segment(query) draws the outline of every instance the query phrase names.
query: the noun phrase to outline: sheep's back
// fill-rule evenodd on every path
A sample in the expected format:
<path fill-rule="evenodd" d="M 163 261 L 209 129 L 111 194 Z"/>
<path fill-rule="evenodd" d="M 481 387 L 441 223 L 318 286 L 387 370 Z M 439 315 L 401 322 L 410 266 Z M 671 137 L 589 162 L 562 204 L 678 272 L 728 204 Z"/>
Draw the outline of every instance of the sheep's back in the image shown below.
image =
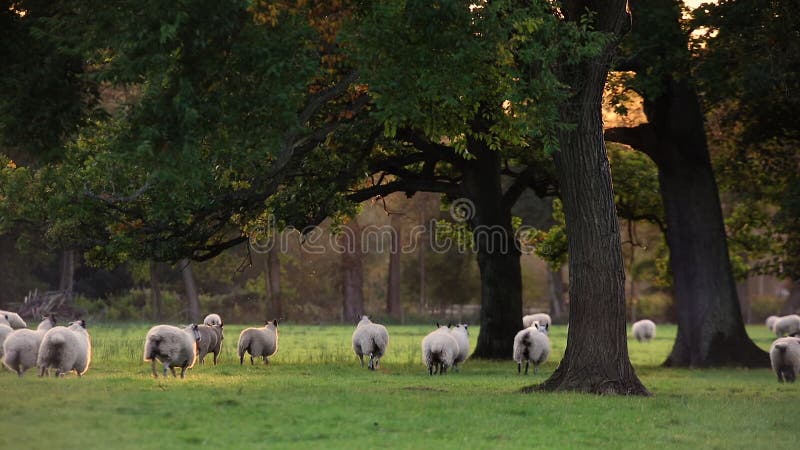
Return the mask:
<path fill-rule="evenodd" d="M 533 322 L 539 322 L 540 325 L 546 325 L 549 327 L 552 323 L 551 317 L 545 313 L 535 313 L 537 314 L 528 315 L 524 316 L 522 321 L 524 328 L 530 328 L 533 324 Z"/>
<path fill-rule="evenodd" d="M 770 357 L 772 369 L 777 372 L 779 368 L 786 365 L 791 366 L 796 374 L 800 373 L 800 338 L 788 337 L 783 337 L 775 340 L 770 348 Z M 785 350 L 781 351 L 782 346 Z"/>
<path fill-rule="evenodd" d="M 422 342 L 423 358 L 425 364 L 430 365 L 432 361 L 432 356 L 438 354 L 441 361 L 448 365 L 453 365 L 458 349 L 458 344 L 449 332 L 443 332 L 440 330 L 436 330 L 425 337 Z"/>
<path fill-rule="evenodd" d="M 63 326 L 58 326 L 47 331 L 42 339 L 37 360 L 37 365 L 52 368 L 57 368 L 67 370 L 71 370 L 78 356 L 78 348 L 79 344 L 78 339 L 74 332 Z"/>
<path fill-rule="evenodd" d="M 800 316 L 794 314 L 792 315 L 784 316 L 778 319 L 774 324 L 774 331 L 779 337 L 800 332 Z"/>
<path fill-rule="evenodd" d="M 159 355 L 172 361 L 176 361 L 186 359 L 195 353 L 195 343 L 191 336 L 180 328 L 168 325 L 158 325 L 151 328 L 148 332 L 145 341 L 145 347 L 144 356 L 145 360 L 149 360 L 148 356 L 150 355 L 156 345 L 159 351 Z"/>

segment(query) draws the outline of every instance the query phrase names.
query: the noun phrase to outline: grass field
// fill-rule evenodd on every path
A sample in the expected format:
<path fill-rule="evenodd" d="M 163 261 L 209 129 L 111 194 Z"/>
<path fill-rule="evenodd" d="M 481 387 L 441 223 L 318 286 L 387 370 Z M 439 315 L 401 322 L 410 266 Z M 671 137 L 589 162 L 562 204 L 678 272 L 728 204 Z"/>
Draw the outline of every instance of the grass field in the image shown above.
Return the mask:
<path fill-rule="evenodd" d="M 186 379 L 152 379 L 149 366 L 141 360 L 146 324 L 102 324 L 90 328 L 94 350 L 92 365 L 85 377 L 37 378 L 33 369 L 20 380 L 10 371 L 1 371 L 0 449 L 41 449 L 48 448 L 173 449 L 199 445 L 225 449 L 274 448 L 523 448 L 578 448 L 797 449 L 800 444 L 800 383 L 780 386 L 769 369 L 682 370 L 658 368 L 670 350 L 676 327 L 659 326 L 657 339 L 648 344 L 629 342 L 630 355 L 639 376 L 655 396 L 648 398 L 604 397 L 574 394 L 518 394 L 519 388 L 545 380 L 555 369 L 566 345 L 565 327 L 553 327 L 551 358 L 538 375 L 518 376 L 514 362 L 467 361 L 461 373 L 429 377 L 421 363 L 419 343 L 430 327 L 390 326 L 391 342 L 381 370 L 373 373 L 361 368 L 350 349 L 351 326 L 280 326 L 280 350 L 269 365 L 239 366 L 234 346 L 241 326 L 227 325 L 221 364 L 198 366 L 188 372 Z M 750 326 L 749 331 L 758 344 L 767 349 L 773 338 L 764 326 Z M 473 346 L 478 332 L 472 329 Z"/>

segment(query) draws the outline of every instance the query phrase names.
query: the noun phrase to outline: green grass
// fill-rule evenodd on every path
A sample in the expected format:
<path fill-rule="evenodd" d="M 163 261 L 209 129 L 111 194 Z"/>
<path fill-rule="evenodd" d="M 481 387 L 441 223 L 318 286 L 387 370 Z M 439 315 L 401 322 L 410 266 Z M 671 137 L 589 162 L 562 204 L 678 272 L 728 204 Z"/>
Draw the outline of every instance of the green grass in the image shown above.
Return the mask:
<path fill-rule="evenodd" d="M 265 448 L 514 448 L 531 447 L 562 448 L 746 448 L 797 449 L 800 435 L 796 417 L 800 403 L 800 383 L 780 386 L 769 369 L 683 370 L 658 368 L 671 348 L 675 327 L 659 326 L 657 339 L 648 344 L 629 342 L 630 356 L 643 382 L 655 395 L 649 398 L 604 397 L 574 394 L 518 394 L 521 387 L 545 380 L 556 367 L 565 347 L 565 327 L 555 327 L 552 334 L 553 353 L 538 375 L 518 376 L 514 362 L 467 361 L 461 373 L 430 377 L 421 364 L 419 342 L 430 327 L 392 326 L 389 350 L 376 374 L 360 368 L 350 349 L 351 326 L 281 326 L 280 349 L 269 365 L 239 366 L 234 346 L 241 327 L 227 325 L 221 364 L 194 367 L 184 379 L 152 379 L 149 365 L 140 360 L 147 325 L 109 324 L 92 327 L 94 354 L 91 368 L 83 378 L 41 379 L 31 369 L 22 380 L 7 371 L 1 372 L 0 449 L 87 448 L 171 449 L 199 445 L 230 449 Z M 766 348 L 773 339 L 764 326 L 752 326 L 749 331 L 758 344 Z M 473 347 L 478 330 L 472 330 Z"/>

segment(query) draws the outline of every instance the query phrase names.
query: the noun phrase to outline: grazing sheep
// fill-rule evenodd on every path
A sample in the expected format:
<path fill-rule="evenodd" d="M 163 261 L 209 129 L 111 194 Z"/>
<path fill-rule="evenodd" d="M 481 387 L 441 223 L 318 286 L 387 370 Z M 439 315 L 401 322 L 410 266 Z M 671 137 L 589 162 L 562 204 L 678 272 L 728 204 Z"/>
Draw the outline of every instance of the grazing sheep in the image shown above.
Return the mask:
<path fill-rule="evenodd" d="M 198 325 L 197 328 L 200 334 L 201 338 L 198 344 L 198 358 L 200 363 L 204 365 L 204 358 L 209 353 L 213 353 L 213 361 L 216 366 L 217 362 L 217 359 L 221 349 L 222 337 L 222 325 L 216 325 L 212 326 L 206 325 Z"/>
<path fill-rule="evenodd" d="M 171 370 L 173 377 L 176 377 L 175 367 L 181 367 L 181 378 L 185 377 L 186 370 L 193 367 L 197 359 L 199 343 L 203 340 L 196 324 L 192 324 L 183 328 L 167 325 L 156 325 L 149 330 L 146 336 L 144 348 L 144 360 L 151 362 L 153 376 L 157 379 L 156 360 L 160 361 L 163 365 L 163 376 L 167 378 L 167 369 Z"/>
<path fill-rule="evenodd" d="M 26 323 L 17 313 L 6 311 L 0 310 L 0 322 L 8 325 L 14 329 L 22 329 L 27 327 Z"/>
<path fill-rule="evenodd" d="M 8 325 L 4 323 L 0 323 L 0 361 L 4 354 L 3 345 L 8 335 L 12 333 L 15 330 Z"/>
<path fill-rule="evenodd" d="M 51 315 L 43 318 L 42 322 L 38 325 L 37 330 L 22 329 L 14 331 L 8 336 L 3 344 L 3 364 L 10 370 L 14 371 L 21 377 L 29 368 L 36 367 L 40 345 L 46 332 L 56 325 L 55 316 Z"/>
<path fill-rule="evenodd" d="M 243 364 L 243 359 L 246 351 L 250 354 L 251 365 L 254 364 L 254 357 L 263 357 L 264 364 L 268 364 L 268 358 L 277 353 L 278 347 L 278 321 L 274 320 L 270 322 L 268 321 L 263 328 L 250 328 L 243 330 L 240 334 L 237 347 L 240 360 L 240 365 Z"/>
<path fill-rule="evenodd" d="M 515 335 L 513 347 L 513 359 L 518 363 L 518 373 L 521 373 L 521 368 L 523 361 L 525 364 L 525 374 L 527 375 L 529 367 L 529 363 L 533 362 L 535 375 L 538 370 L 538 366 L 546 361 L 549 355 L 551 348 L 549 339 L 546 332 L 547 328 L 535 321 L 532 326 L 520 331 Z"/>
<path fill-rule="evenodd" d="M 783 336 L 800 334 L 800 316 L 794 314 L 781 317 L 774 323 L 773 330 L 778 337 L 783 337 Z"/>
<path fill-rule="evenodd" d="M 448 326 L 440 326 L 437 323 L 437 329 L 428 334 L 422 341 L 422 360 L 428 369 L 430 376 L 437 372 L 441 375 L 445 373 L 449 367 L 453 366 L 455 360 L 459 352 L 459 346 L 457 341 L 451 334 Z"/>
<path fill-rule="evenodd" d="M 213 314 L 208 314 L 204 319 L 203 323 L 204 325 L 213 326 L 223 326 L 223 322 L 220 316 L 217 314 L 211 313 Z"/>
<path fill-rule="evenodd" d="M 364 365 L 363 358 L 365 355 L 369 356 L 368 369 L 375 370 L 379 363 L 380 359 L 384 354 L 388 345 L 389 337 L 387 329 L 382 325 L 371 322 L 368 316 L 364 315 L 359 322 L 352 336 L 352 346 L 356 355 L 360 360 L 362 368 Z"/>
<path fill-rule="evenodd" d="M 790 337 L 782 337 L 774 341 L 770 349 L 770 355 L 771 365 L 777 376 L 779 382 L 794 382 L 800 372 L 800 338 Z"/>
<path fill-rule="evenodd" d="M 654 322 L 647 319 L 646 319 L 635 322 L 632 327 L 632 333 L 635 338 L 640 342 L 648 342 L 655 337 L 656 333 L 656 326 Z"/>
<path fill-rule="evenodd" d="M 459 350 L 454 360 L 453 367 L 455 370 L 460 371 L 459 364 L 465 361 L 469 355 L 469 342 L 468 325 L 463 323 L 455 326 L 450 332 L 453 337 L 457 342 Z"/>
<path fill-rule="evenodd" d="M 552 323 L 551 317 L 545 313 L 536 313 L 538 314 L 527 315 L 523 317 L 523 327 L 526 329 L 532 327 L 534 322 L 536 322 L 545 327 L 543 333 L 547 334 Z"/>
<path fill-rule="evenodd" d="M 86 323 L 82 319 L 71 323 L 69 327 L 58 326 L 52 328 L 45 333 L 40 346 L 37 361 L 40 376 L 49 375 L 49 368 L 56 368 L 56 376 L 62 377 L 68 372 L 74 370 L 80 378 L 88 370 L 91 360 L 91 343 L 89 335 L 86 329 Z"/>
<path fill-rule="evenodd" d="M 774 332 L 774 325 L 776 321 L 780 318 L 779 316 L 771 315 L 766 319 L 765 323 L 767 327 L 769 330 Z"/>

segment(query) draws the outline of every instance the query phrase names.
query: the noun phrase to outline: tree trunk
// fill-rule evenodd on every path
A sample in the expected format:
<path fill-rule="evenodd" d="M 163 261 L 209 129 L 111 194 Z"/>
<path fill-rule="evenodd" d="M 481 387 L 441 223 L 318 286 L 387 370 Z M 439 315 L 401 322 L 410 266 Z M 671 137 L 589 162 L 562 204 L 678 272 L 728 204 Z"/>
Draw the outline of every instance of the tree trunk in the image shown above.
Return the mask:
<path fill-rule="evenodd" d="M 162 298 L 158 273 L 158 263 L 154 261 L 149 262 L 150 283 L 154 317 L 152 318 L 156 322 L 160 322 L 162 319 Z"/>
<path fill-rule="evenodd" d="M 74 281 L 76 268 L 75 259 L 75 250 L 63 250 L 61 256 L 60 268 L 59 291 L 65 292 L 68 296 L 72 295 L 74 288 Z"/>
<path fill-rule="evenodd" d="M 361 242 L 361 229 L 355 217 L 347 223 L 338 237 L 340 244 L 344 249 L 342 255 L 341 266 L 343 279 L 342 283 L 343 303 L 343 320 L 348 323 L 357 321 L 360 316 L 364 314 L 363 285 L 363 258 Z"/>
<path fill-rule="evenodd" d="M 280 271 L 281 269 L 279 254 L 280 250 L 277 242 L 266 252 L 265 265 L 265 278 L 267 282 L 267 290 L 268 302 L 266 302 L 267 309 L 271 307 L 271 316 L 269 309 L 266 316 L 281 320 L 285 319 L 283 308 Z"/>
<path fill-rule="evenodd" d="M 402 319 L 401 288 L 401 258 L 400 238 L 402 223 L 400 214 L 391 214 L 390 218 L 391 222 L 391 237 L 387 286 L 387 312 L 390 317 L 397 320 Z"/>
<path fill-rule="evenodd" d="M 577 66 L 566 67 L 561 79 L 572 86 L 574 95 L 561 108 L 562 121 L 575 124 L 574 128 L 557 131 L 560 149 L 554 156 L 566 221 L 566 231 L 568 236 L 570 309 L 567 347 L 560 365 L 550 378 L 540 385 L 526 388 L 525 393 L 534 390 L 561 391 L 565 390 L 605 394 L 650 395 L 635 373 L 629 359 L 627 345 L 625 290 L 625 275 L 621 249 L 620 231 L 614 201 L 609 163 L 604 140 L 601 113 L 601 99 L 613 48 L 609 45 L 601 56 Z M 588 4 L 597 12 L 596 21 L 599 30 L 619 34 L 624 23 L 628 20 L 625 0 L 617 0 Z M 586 1 L 565 1 L 564 6 L 565 19 L 577 22 L 586 12 Z"/>
<path fill-rule="evenodd" d="M 550 303 L 550 315 L 555 320 L 562 318 L 566 311 L 566 305 L 564 301 L 565 286 L 562 276 L 562 268 L 554 270 L 548 266 L 548 280 Z"/>
<path fill-rule="evenodd" d="M 201 319 L 200 316 L 200 309 L 198 293 L 190 262 L 187 258 L 180 261 L 182 275 L 185 287 L 187 299 L 187 306 L 188 320 L 192 323 L 199 323 Z"/>
<path fill-rule="evenodd" d="M 522 328 L 522 289 L 520 259 L 520 252 L 516 244 L 511 219 L 510 206 L 503 205 L 503 194 L 500 177 L 500 153 L 490 149 L 481 141 L 467 138 L 468 151 L 476 158 L 462 162 L 462 189 L 465 197 L 471 202 L 469 206 L 474 214 L 469 219 L 473 234 L 473 243 L 476 251 L 481 280 L 481 296 L 480 329 L 473 357 L 495 359 L 510 359 L 512 355 L 514 335 Z"/>

